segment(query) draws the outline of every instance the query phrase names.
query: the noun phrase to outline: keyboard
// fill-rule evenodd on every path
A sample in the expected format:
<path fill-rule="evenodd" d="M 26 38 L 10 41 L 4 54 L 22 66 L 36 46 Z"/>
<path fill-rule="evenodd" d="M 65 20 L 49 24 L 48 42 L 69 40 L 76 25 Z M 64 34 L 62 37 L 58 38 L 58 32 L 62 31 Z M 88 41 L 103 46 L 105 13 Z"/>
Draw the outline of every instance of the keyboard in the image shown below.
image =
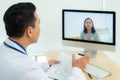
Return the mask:
<path fill-rule="evenodd" d="M 48 77 L 59 80 L 67 80 L 67 78 L 72 74 L 71 70 L 72 72 L 72 65 L 71 61 L 72 59 L 72 55 L 69 55 L 65 53 L 61 53 L 57 59 L 59 62 L 60 60 L 60 64 L 55 64 L 50 67 L 47 72 Z M 69 73 L 69 74 L 68 75 L 68 73 Z"/>
<path fill-rule="evenodd" d="M 63 52 L 58 56 L 57 60 L 61 62 L 60 64 L 55 64 L 50 67 L 47 72 L 48 77 L 59 80 L 67 80 L 69 76 L 70 77 L 72 74 L 71 70 L 72 72 L 72 54 L 68 54 L 68 53 Z M 94 65 L 88 63 L 85 69 L 84 68 L 84 72 L 88 73 L 93 76 L 99 79 L 102 79 L 110 75 L 111 75 L 111 73 L 101 68 Z M 76 58 L 79 58 L 83 56 L 75 55 Z"/>
<path fill-rule="evenodd" d="M 86 72 L 99 79 L 104 79 L 106 77 L 111 75 L 111 73 L 99 67 L 92 64 L 87 64 L 86 68 L 83 70 Z"/>

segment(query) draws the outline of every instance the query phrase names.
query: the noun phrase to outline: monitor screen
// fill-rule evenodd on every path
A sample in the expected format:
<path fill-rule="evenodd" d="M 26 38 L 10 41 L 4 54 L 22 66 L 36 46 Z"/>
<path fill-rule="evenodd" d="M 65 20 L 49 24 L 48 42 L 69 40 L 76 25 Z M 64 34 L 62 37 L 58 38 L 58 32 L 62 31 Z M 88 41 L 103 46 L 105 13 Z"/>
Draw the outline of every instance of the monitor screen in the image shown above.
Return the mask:
<path fill-rule="evenodd" d="M 91 46 L 92 45 L 96 44 L 97 49 L 102 46 L 99 45 L 106 45 L 110 47 L 111 46 L 115 46 L 115 12 L 113 11 L 101 11 L 85 10 L 73 10 L 63 9 L 62 14 L 62 34 L 63 32 L 62 37 L 62 39 L 65 41 L 70 41 L 70 44 L 76 44 L 71 42 L 77 42 L 77 44 L 81 44 L 85 45 L 89 44 L 89 42 Z M 87 43 L 87 44 L 83 44 L 86 43 Z M 81 45 L 80 46 L 81 48 Z"/>

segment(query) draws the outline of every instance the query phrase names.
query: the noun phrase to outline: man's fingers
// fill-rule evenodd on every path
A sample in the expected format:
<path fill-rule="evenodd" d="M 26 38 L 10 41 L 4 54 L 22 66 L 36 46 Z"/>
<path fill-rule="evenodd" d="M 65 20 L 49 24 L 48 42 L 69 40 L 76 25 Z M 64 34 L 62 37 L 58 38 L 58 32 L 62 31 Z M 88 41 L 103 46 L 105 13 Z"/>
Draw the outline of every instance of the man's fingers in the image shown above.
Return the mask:
<path fill-rule="evenodd" d="M 57 64 L 61 62 L 57 60 L 53 60 L 52 62 L 53 64 Z"/>
<path fill-rule="evenodd" d="M 72 54 L 72 59 L 75 60 L 75 56 L 76 55 Z"/>
<path fill-rule="evenodd" d="M 84 55 L 87 56 L 89 57 L 91 54 L 91 52 L 88 52 Z"/>
<path fill-rule="evenodd" d="M 75 56 L 76 55 L 72 54 L 72 66 L 74 67 L 76 65 L 76 61 Z"/>

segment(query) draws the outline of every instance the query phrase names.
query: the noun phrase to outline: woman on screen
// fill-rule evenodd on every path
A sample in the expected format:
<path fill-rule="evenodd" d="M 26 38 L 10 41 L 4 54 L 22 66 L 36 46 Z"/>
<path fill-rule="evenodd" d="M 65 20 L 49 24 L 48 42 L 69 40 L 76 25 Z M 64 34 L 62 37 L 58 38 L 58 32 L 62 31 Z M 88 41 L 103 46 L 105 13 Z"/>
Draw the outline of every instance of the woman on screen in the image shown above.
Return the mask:
<path fill-rule="evenodd" d="M 81 31 L 80 38 L 80 39 L 85 40 L 98 41 L 100 41 L 99 37 L 95 30 L 94 25 L 94 24 L 91 18 L 86 18 L 84 22 L 84 29 L 82 33 Z"/>

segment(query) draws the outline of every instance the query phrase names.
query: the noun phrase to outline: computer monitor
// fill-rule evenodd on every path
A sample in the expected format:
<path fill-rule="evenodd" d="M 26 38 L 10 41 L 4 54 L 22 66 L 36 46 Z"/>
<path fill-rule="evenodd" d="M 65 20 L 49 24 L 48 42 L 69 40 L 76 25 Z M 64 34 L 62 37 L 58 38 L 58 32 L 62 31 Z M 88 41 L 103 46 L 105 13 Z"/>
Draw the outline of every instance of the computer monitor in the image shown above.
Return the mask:
<path fill-rule="evenodd" d="M 85 49 L 85 53 L 86 51 L 90 51 L 92 52 L 91 56 L 94 57 L 96 53 L 96 50 L 114 51 L 115 51 L 115 40 L 116 42 L 115 33 L 115 12 L 113 11 L 105 11 L 83 10 L 77 10 L 63 9 L 62 12 L 62 35 L 63 45 L 71 46 L 76 47 L 80 47 Z"/>

